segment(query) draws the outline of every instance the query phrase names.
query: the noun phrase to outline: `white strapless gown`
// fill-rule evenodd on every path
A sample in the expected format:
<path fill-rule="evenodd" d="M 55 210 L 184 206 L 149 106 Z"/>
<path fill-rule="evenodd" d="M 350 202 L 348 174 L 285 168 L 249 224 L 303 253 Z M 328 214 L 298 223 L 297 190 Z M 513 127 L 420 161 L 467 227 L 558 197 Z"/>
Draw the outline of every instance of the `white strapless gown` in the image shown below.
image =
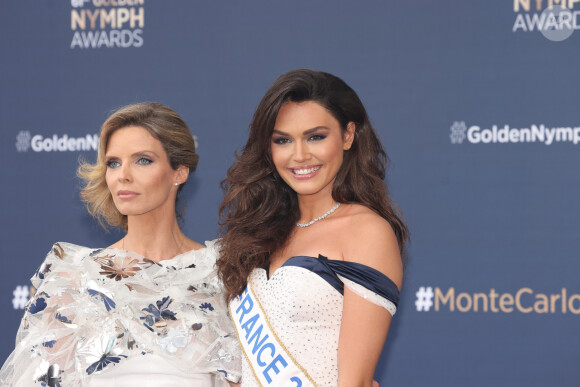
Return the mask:
<path fill-rule="evenodd" d="M 318 386 L 336 386 L 338 378 L 338 344 L 342 313 L 344 286 L 367 300 L 387 309 L 393 315 L 396 311 L 399 295 L 398 287 L 387 277 L 373 268 L 354 262 L 329 260 L 322 256 L 317 258 L 297 256 L 291 258 L 268 279 L 266 270 L 259 268 L 252 272 L 250 279 L 255 296 L 259 299 L 272 327 L 285 347 Z M 242 387 L 260 386 L 254 376 L 254 372 L 261 372 L 260 368 L 253 370 L 247 359 L 243 356 L 242 365 Z"/>

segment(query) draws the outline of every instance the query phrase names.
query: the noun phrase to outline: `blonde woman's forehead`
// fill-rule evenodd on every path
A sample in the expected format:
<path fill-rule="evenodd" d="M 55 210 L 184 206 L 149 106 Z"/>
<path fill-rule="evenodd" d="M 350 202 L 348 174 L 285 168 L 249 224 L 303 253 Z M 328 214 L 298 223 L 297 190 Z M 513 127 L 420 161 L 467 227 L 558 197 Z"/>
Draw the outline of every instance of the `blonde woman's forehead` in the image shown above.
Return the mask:
<path fill-rule="evenodd" d="M 109 137 L 105 152 L 107 156 L 114 154 L 130 154 L 149 151 L 160 155 L 165 153 L 163 146 L 159 140 L 157 139 L 147 130 L 142 127 L 136 126 L 129 126 L 117 130 Z"/>

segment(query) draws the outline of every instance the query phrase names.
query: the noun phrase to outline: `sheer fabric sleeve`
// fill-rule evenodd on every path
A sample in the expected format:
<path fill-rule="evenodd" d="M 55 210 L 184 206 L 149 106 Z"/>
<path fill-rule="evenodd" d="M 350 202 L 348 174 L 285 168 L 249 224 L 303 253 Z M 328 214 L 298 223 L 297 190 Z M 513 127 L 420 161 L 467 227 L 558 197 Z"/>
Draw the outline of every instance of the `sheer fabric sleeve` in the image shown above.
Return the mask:
<path fill-rule="evenodd" d="M 79 318 L 73 305 L 79 294 L 79 274 L 75 267 L 73 260 L 69 260 L 64 247 L 57 242 L 48 254 L 45 260 L 30 281 L 36 290 L 26 308 L 16 338 L 15 349 L 6 361 L 0 372 L 0 385 L 29 386 L 58 386 L 62 381 L 62 376 L 66 375 L 71 382 L 80 384 L 80 380 L 75 380 L 74 361 L 74 349 L 78 343 L 77 334 L 78 327 L 75 321 Z"/>
<path fill-rule="evenodd" d="M 219 332 L 219 338 L 210 346 L 207 358 L 208 365 L 218 377 L 217 386 L 229 387 L 228 381 L 239 383 L 241 379 L 241 351 L 229 313 L 223 290 L 223 286 L 217 275 L 215 267 L 215 262 L 219 256 L 219 241 L 208 241 L 206 251 L 208 262 L 211 262 L 214 268 L 212 274 L 209 278 L 211 283 L 218 290 L 213 301 L 216 313 L 209 323 Z"/>
<path fill-rule="evenodd" d="M 114 249 L 91 249 L 64 243 L 56 243 L 31 281 L 38 290 L 27 307 L 18 332 L 16 347 L 0 373 L 0 385 L 33 386 L 79 386 L 95 382 L 121 367 L 128 359 L 146 356 L 161 356 L 184 375 L 196 373 L 212 373 L 222 385 L 227 380 L 237 382 L 241 374 L 240 352 L 215 268 L 217 250 L 212 243 L 208 243 L 208 248 L 187 252 L 165 262 L 159 263 L 131 253 Z M 133 375 L 143 379 L 148 375 Z M 149 371 L 159 374 L 159 369 Z"/>

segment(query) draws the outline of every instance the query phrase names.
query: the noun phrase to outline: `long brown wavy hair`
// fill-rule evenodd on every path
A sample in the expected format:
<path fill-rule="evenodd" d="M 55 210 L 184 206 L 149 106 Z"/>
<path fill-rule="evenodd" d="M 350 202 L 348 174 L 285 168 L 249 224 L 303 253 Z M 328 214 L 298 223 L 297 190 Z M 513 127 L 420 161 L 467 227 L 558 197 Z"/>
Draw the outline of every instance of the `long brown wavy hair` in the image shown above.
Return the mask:
<path fill-rule="evenodd" d="M 218 272 L 226 290 L 226 296 L 229 300 L 242 293 L 247 285 L 247 278 L 254 268 L 268 266 L 270 254 L 284 246 L 290 237 L 300 216 L 297 195 L 283 180 L 276 171 L 271 154 L 271 138 L 279 109 L 286 102 L 314 101 L 324 107 L 339 122 L 344 134 L 349 122 L 354 122 L 356 126 L 355 137 L 352 147 L 344 152 L 343 163 L 337 175 L 332 192 L 333 200 L 342 203 L 357 203 L 368 207 L 389 222 L 397 238 L 401 256 L 405 257 L 404 250 L 408 237 L 408 230 L 396 206 L 389 198 L 384 180 L 388 159 L 367 115 L 365 108 L 356 93 L 341 79 L 331 74 L 305 69 L 291 71 L 279 77 L 264 95 L 253 116 L 248 140 L 221 184 L 225 196 L 220 208 L 220 224 L 222 229 L 221 255 L 217 263 Z"/>

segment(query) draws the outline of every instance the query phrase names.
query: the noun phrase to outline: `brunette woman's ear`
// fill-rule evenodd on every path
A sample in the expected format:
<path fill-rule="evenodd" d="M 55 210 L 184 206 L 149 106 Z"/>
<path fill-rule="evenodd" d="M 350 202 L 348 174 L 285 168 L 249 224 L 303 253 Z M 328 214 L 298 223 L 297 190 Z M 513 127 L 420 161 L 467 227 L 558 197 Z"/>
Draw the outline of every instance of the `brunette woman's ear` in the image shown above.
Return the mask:
<path fill-rule="evenodd" d="M 354 122 L 350 121 L 347 125 L 343 138 L 343 150 L 349 150 L 351 147 L 353 143 L 355 137 L 356 125 Z"/>

